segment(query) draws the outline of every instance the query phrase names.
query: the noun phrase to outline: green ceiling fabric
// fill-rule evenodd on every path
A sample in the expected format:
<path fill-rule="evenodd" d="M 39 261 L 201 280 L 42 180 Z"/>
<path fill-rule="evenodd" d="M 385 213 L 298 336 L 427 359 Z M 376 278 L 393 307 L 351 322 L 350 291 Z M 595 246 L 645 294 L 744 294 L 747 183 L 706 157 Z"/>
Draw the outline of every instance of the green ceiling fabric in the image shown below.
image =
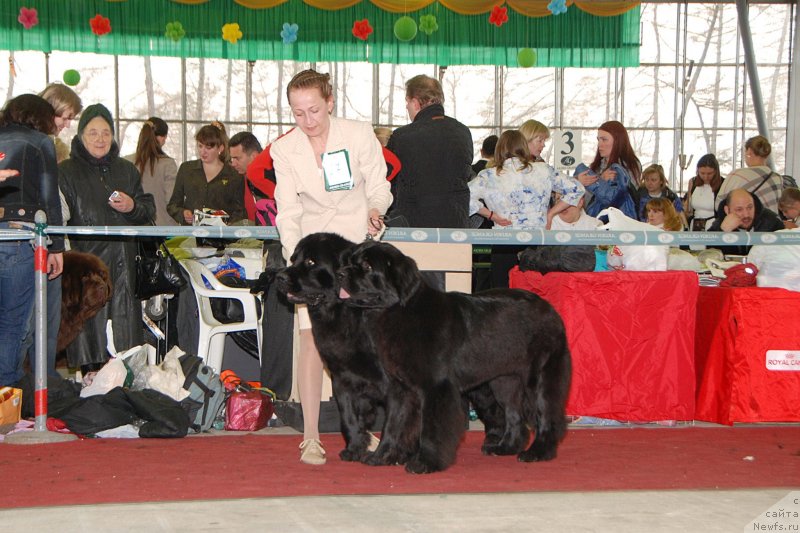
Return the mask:
<path fill-rule="evenodd" d="M 400 42 L 393 33 L 394 22 L 402 15 L 385 11 L 368 2 L 335 11 L 316 9 L 299 0 L 291 0 L 270 9 L 249 9 L 230 0 L 214 0 L 198 5 L 188 5 L 162 0 L 134 0 L 119 2 L 100 0 L 3 0 L 0 4 L 0 50 L 74 51 L 107 54 L 221 58 L 256 60 L 335 61 L 367 61 L 373 63 L 417 63 L 447 65 L 473 64 L 517 66 L 517 53 L 521 48 L 532 47 L 538 54 L 537 67 L 629 67 L 639 65 L 639 6 L 617 16 L 599 17 L 572 7 L 565 14 L 538 18 L 526 17 L 508 9 L 508 22 L 500 27 L 490 24 L 488 14 L 460 15 L 435 2 L 418 11 L 407 13 L 418 23 L 422 15 L 435 15 L 439 30 L 428 36 L 420 30 L 412 42 Z M 97 13 L 110 19 L 111 33 L 98 37 L 92 33 L 89 22 Z M 38 10 L 38 24 L 27 31 L 17 20 L 21 6 Z M 374 31 L 365 42 L 355 38 L 351 32 L 354 21 L 367 18 Z M 235 44 L 222 40 L 222 25 L 237 22 L 244 36 Z M 297 42 L 283 45 L 280 33 L 284 22 L 298 24 Z M 166 24 L 179 20 L 186 34 L 176 43 L 165 36 Z"/>

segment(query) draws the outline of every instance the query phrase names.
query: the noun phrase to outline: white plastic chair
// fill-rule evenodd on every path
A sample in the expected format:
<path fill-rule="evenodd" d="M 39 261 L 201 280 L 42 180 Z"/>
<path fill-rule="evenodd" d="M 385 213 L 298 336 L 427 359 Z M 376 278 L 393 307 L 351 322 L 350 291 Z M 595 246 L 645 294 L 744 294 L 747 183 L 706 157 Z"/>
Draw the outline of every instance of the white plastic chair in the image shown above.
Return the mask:
<path fill-rule="evenodd" d="M 209 366 L 221 373 L 224 350 L 225 333 L 256 329 L 260 360 L 261 355 L 261 320 L 257 313 L 256 298 L 247 288 L 232 288 L 221 283 L 205 265 L 195 259 L 184 259 L 179 262 L 187 273 L 196 298 L 199 321 L 197 355 Z M 244 321 L 225 324 L 220 322 L 214 318 L 211 308 L 211 298 L 228 298 L 241 302 L 244 313 Z M 245 268 L 246 278 L 256 279 L 263 270 L 261 259 L 243 258 L 237 257 L 233 259 Z M 204 278 L 212 288 L 207 288 Z"/>

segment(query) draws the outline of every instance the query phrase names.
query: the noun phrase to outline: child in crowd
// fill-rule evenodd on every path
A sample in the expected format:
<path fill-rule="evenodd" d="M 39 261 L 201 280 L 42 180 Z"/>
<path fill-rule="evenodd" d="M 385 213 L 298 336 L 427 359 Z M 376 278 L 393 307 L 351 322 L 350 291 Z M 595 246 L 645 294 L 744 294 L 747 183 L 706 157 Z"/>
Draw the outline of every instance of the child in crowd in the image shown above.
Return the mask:
<path fill-rule="evenodd" d="M 577 206 L 570 206 L 553 217 L 549 229 L 554 230 L 594 230 L 602 223 L 597 219 L 590 216 L 585 212 L 584 207 L 585 200 L 582 196 Z M 556 195 L 556 202 L 560 199 L 560 195 Z"/>
<path fill-rule="evenodd" d="M 665 198 L 655 198 L 648 201 L 645 207 L 647 223 L 663 229 L 666 231 L 682 231 L 684 227 L 682 222 L 672 202 Z"/>
<path fill-rule="evenodd" d="M 642 173 L 642 184 L 639 189 L 638 193 L 639 199 L 638 213 L 640 221 L 649 222 L 646 207 L 649 201 L 656 198 L 664 198 L 673 204 L 673 208 L 680 218 L 684 226 L 686 225 L 682 202 L 674 192 L 668 187 L 666 177 L 662 166 L 658 164 L 652 164 L 645 169 Z"/>
<path fill-rule="evenodd" d="M 784 189 L 779 201 L 779 209 L 784 219 L 784 225 L 786 229 L 796 229 L 800 223 L 800 189 L 792 187 Z"/>

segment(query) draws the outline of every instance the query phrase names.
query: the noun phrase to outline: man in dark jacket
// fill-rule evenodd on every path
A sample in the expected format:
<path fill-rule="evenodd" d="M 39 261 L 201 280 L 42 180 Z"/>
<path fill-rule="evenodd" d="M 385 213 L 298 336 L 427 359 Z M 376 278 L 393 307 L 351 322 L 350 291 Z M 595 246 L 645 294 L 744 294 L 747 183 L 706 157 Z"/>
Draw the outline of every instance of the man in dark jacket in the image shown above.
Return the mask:
<path fill-rule="evenodd" d="M 469 190 L 466 183 L 472 178 L 473 145 L 470 130 L 460 122 L 443 114 L 444 95 L 441 85 L 436 79 L 423 75 L 417 75 L 406 82 L 406 107 L 412 123 L 395 130 L 390 139 L 387 148 L 396 154 L 403 166 L 392 184 L 394 203 L 387 216 L 391 225 L 391 219 L 401 217 L 395 224 L 422 227 L 469 228 Z"/>
<path fill-rule="evenodd" d="M 733 189 L 720 206 L 721 209 L 709 231 L 736 232 L 770 232 L 779 230 L 784 228 L 782 221 L 776 213 L 762 206 L 760 200 L 745 189 Z M 749 253 L 750 246 L 738 245 L 736 246 L 717 246 L 724 254 L 745 255 Z"/>

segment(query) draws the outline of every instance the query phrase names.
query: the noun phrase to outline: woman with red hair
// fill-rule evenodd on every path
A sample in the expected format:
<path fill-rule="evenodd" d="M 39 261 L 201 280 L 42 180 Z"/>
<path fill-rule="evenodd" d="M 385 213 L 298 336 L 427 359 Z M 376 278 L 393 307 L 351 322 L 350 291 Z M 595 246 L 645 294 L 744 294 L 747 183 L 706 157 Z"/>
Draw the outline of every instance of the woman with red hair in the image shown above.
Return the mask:
<path fill-rule="evenodd" d="M 590 166 L 579 164 L 576 168 L 574 176 L 583 184 L 587 192 L 586 212 L 595 218 L 599 212 L 608 207 L 615 207 L 631 218 L 637 219 L 635 198 L 641 175 L 641 164 L 631 145 L 626 128 L 619 121 L 609 121 L 602 124 L 598 130 L 598 148 L 594 159 Z"/>

